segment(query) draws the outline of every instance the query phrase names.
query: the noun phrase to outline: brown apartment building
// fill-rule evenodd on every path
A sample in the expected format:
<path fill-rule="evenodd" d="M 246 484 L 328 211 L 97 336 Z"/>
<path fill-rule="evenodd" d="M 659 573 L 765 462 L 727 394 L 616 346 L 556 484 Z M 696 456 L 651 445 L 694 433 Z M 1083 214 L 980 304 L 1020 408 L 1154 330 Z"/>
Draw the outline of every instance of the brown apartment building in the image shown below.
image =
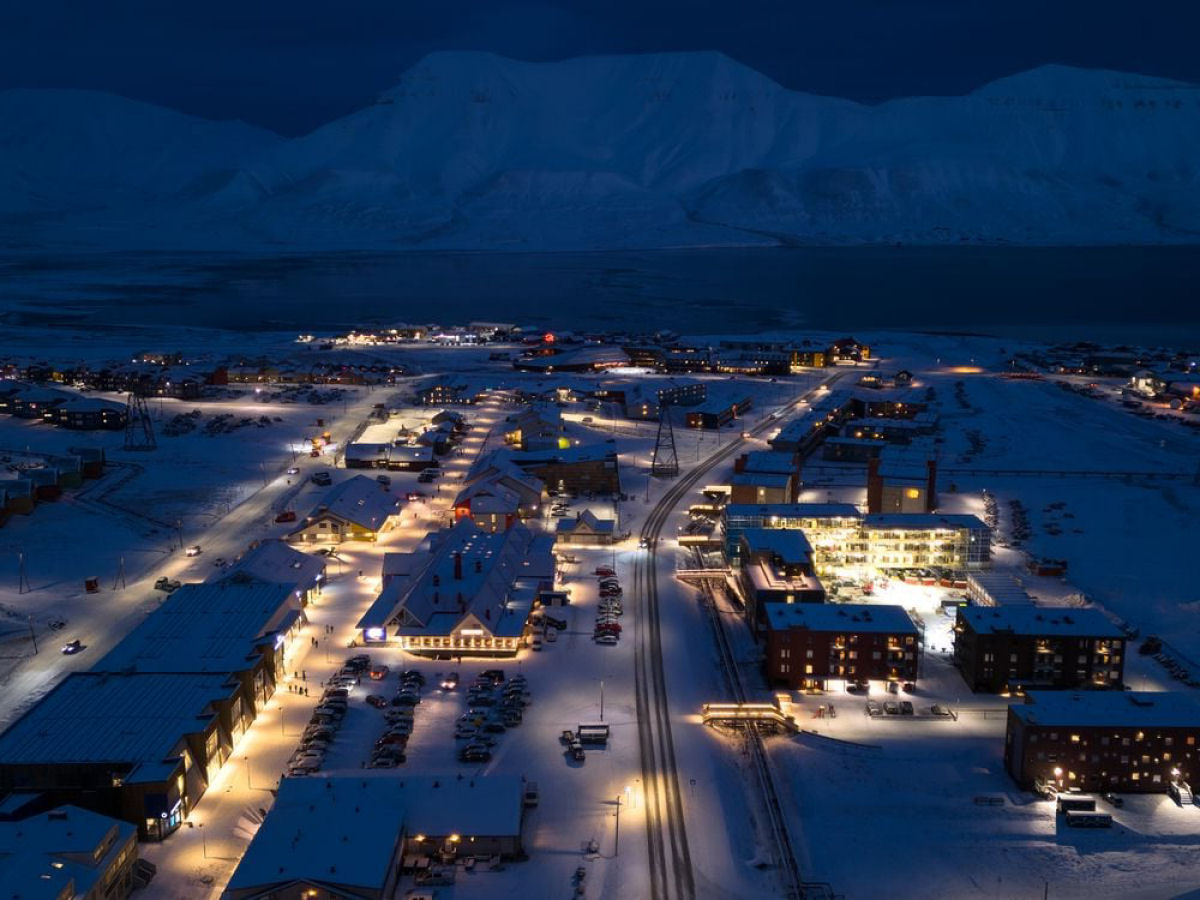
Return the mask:
<path fill-rule="evenodd" d="M 1165 792 L 1173 780 L 1185 785 L 1200 775 L 1196 748 L 1200 737 L 1200 700 L 1190 692 L 1034 692 L 1027 696 L 1024 703 L 1009 705 L 1004 762 L 1011 777 L 1024 788 L 1046 785 L 1090 791 L 1143 792 Z"/>
<path fill-rule="evenodd" d="M 769 683 L 795 689 L 814 687 L 826 688 L 830 680 L 849 682 L 862 681 L 915 682 L 918 676 L 921 650 L 919 630 L 903 607 L 894 605 L 858 604 L 772 604 L 765 606 L 767 675 Z"/>
<path fill-rule="evenodd" d="M 1003 607 L 960 607 L 957 612 L 954 659 L 971 691 L 993 693 L 1030 688 L 1083 689 L 1122 689 L 1125 645 L 1122 632 L 1098 611 L 1093 609 L 1048 608 L 1022 604 Z"/>

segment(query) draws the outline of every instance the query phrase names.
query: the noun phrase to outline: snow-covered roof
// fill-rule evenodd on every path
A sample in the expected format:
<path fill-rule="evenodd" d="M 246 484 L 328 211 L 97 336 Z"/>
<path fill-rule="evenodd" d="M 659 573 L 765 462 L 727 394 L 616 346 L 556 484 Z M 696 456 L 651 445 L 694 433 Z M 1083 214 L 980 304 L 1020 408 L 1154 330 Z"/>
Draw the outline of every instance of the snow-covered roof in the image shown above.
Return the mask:
<path fill-rule="evenodd" d="M 769 628 L 773 630 L 796 628 L 822 632 L 907 634 L 918 635 L 918 629 L 902 606 L 895 605 L 856 604 L 785 603 L 768 603 L 763 605 Z"/>
<path fill-rule="evenodd" d="M 359 627 L 379 626 L 399 615 L 401 634 L 434 635 L 449 634 L 464 618 L 471 617 L 495 636 L 517 636 L 522 632 L 536 593 L 519 588 L 554 581 L 553 535 L 536 534 L 520 523 L 496 534 L 481 532 L 470 520 L 462 519 L 449 530 L 433 533 L 424 566 L 407 579 L 395 578 L 359 622 Z"/>
<path fill-rule="evenodd" d="M 1123 633 L 1098 610 L 1086 608 L 1051 608 L 1017 604 L 1019 605 L 990 607 L 974 606 L 958 607 L 958 615 L 978 634 L 999 634 L 1008 633 L 1027 636 L 1074 636 L 1119 639 L 1123 637 Z"/>
<path fill-rule="evenodd" d="M 252 580 L 263 583 L 285 585 L 299 592 L 309 590 L 323 578 L 327 562 L 323 557 L 299 551 L 280 540 L 264 540 L 249 550 L 228 569 L 218 569 L 206 580 L 211 583 L 233 580 L 242 582 Z"/>
<path fill-rule="evenodd" d="M 289 616 L 296 608 L 293 585 L 255 582 L 246 583 L 227 579 L 215 583 L 185 584 L 167 597 L 161 606 L 145 619 L 100 661 L 96 668 L 111 671 L 133 670 L 143 672 L 212 672 L 229 674 L 251 668 L 261 646 L 271 641 L 278 630 L 287 626 Z"/>
<path fill-rule="evenodd" d="M 24 900 L 59 900 L 69 879 L 74 889 L 67 897 L 91 897 L 101 877 L 106 875 L 116 856 L 126 851 L 137 830 L 134 825 L 75 806 L 67 805 L 14 822 L 0 822 L 0 880 L 6 895 Z"/>
<path fill-rule="evenodd" d="M 213 715 L 211 703 L 229 698 L 236 690 L 226 674 L 85 672 L 71 674 L 0 736 L 0 764 L 124 763 L 159 772 L 165 759 L 174 762 L 183 734 L 202 732 Z M 137 780 L 138 770 L 125 780 Z"/>
<path fill-rule="evenodd" d="M 747 473 L 761 473 L 794 474 L 797 469 L 791 453 L 786 451 L 759 450 L 746 453 L 743 471 Z"/>
<path fill-rule="evenodd" d="M 734 473 L 731 477 L 730 483 L 733 485 L 783 489 L 788 486 L 792 477 L 790 473 L 780 473 L 756 471 L 757 472 L 748 472 Z"/>
<path fill-rule="evenodd" d="M 522 786 L 520 777 L 496 775 L 459 778 L 448 776 L 417 776 L 395 772 L 368 772 L 347 776 L 323 776 L 282 779 L 271 811 L 254 837 L 228 884 L 228 890 L 243 890 L 295 882 L 326 883 L 381 890 L 398 855 L 403 838 L 419 834 L 441 839 L 455 833 L 468 843 L 471 837 L 519 836 L 521 830 Z"/>
<path fill-rule="evenodd" d="M 1130 727 L 1171 727 L 1200 728 L 1200 699 L 1192 691 L 1166 692 L 1093 691 L 1080 692 L 1029 691 L 1024 704 L 1011 704 L 1010 709 L 1015 716 L 1027 724 L 1045 727 L 1097 726 Z"/>
<path fill-rule="evenodd" d="M 599 519 L 589 510 L 584 510 L 573 519 L 569 518 L 560 519 L 556 525 L 556 533 L 570 535 L 579 530 L 585 531 L 595 534 L 612 534 L 615 527 L 615 521 L 610 519 Z"/>
<path fill-rule="evenodd" d="M 396 788 L 397 778 L 381 779 L 356 775 L 352 777 L 282 778 L 274 804 L 242 857 L 227 886 L 229 891 L 286 884 L 298 880 L 382 891 L 398 853 L 408 809 Z"/>
<path fill-rule="evenodd" d="M 399 499 L 372 478 L 362 475 L 357 475 L 331 488 L 321 503 L 313 509 L 308 518 L 312 520 L 324 515 L 330 515 L 359 526 L 369 531 L 380 531 L 389 517 L 399 512 Z M 303 530 L 307 524 L 296 530 Z"/>
<path fill-rule="evenodd" d="M 748 528 L 741 533 L 741 538 L 749 547 L 752 552 L 768 551 L 777 556 L 786 563 L 806 563 L 811 561 L 812 547 L 802 531 L 795 529 L 782 529 Z"/>

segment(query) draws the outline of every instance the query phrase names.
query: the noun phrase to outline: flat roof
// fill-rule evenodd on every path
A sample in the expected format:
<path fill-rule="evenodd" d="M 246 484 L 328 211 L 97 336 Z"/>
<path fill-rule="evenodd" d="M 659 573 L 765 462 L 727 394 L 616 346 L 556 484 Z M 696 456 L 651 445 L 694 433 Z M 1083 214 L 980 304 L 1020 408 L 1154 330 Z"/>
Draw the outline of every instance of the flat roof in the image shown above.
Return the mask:
<path fill-rule="evenodd" d="M 734 473 L 731 478 L 731 485 L 746 485 L 756 487 L 785 488 L 789 485 L 792 475 L 788 473 L 782 473 L 755 471 L 749 472 Z"/>
<path fill-rule="evenodd" d="M 752 552 L 766 550 L 775 554 L 788 563 L 811 562 L 812 548 L 803 531 L 797 529 L 782 529 L 748 528 L 740 534 L 740 540 L 747 544 Z"/>
<path fill-rule="evenodd" d="M 1018 605 L 989 607 L 976 606 L 958 607 L 958 614 L 978 634 L 993 634 L 1008 633 L 1030 636 L 1036 635 L 1094 637 L 1120 639 L 1124 634 L 1097 609 L 1062 607 L 1044 607 L 1016 604 Z"/>
<path fill-rule="evenodd" d="M 934 513 L 916 513 L 912 514 L 896 513 L 894 514 L 872 514 L 864 517 L 864 527 L 868 529 L 955 529 L 988 530 L 988 526 L 976 516 L 967 514 L 949 515 L 942 515 Z"/>
<path fill-rule="evenodd" d="M 298 609 L 291 585 L 250 581 L 224 580 L 216 583 L 186 584 L 167 596 L 164 602 L 97 663 L 94 669 L 107 671 L 235 673 L 251 668 L 261 646 L 283 627 L 288 614 Z"/>
<path fill-rule="evenodd" d="M 846 503 L 800 503 L 796 504 L 730 504 L 725 507 L 726 520 L 733 517 L 761 517 L 765 520 L 796 518 L 842 518 L 861 519 L 863 515 L 854 504 Z"/>
<path fill-rule="evenodd" d="M 0 764 L 122 763 L 157 767 L 172 757 L 183 735 L 203 731 L 212 717 L 211 703 L 229 698 L 237 688 L 229 684 L 229 674 L 84 672 L 70 675 L 0 735 Z"/>
<path fill-rule="evenodd" d="M 765 603 L 763 607 L 769 627 L 774 630 L 797 628 L 823 632 L 907 634 L 918 635 L 918 629 L 904 608 L 897 605 L 852 604 L 784 603 Z"/>
<path fill-rule="evenodd" d="M 8 895 L 29 900 L 45 897 L 49 900 L 57 900 L 67 878 L 74 880 L 74 897 L 89 896 L 114 859 L 136 835 L 138 829 L 132 824 L 71 805 L 67 805 L 17 821 L 0 822 L 0 881 Z M 94 855 L 107 844 L 107 850 L 98 860 Z"/>
<path fill-rule="evenodd" d="M 1029 691 L 1024 704 L 1012 704 L 1009 708 L 1016 717 L 1029 725 L 1046 726 L 1181 727 L 1200 728 L 1200 699 L 1191 691 L 1152 692 L 1106 691 L 1064 692 L 1056 691 Z"/>
<path fill-rule="evenodd" d="M 303 880 L 382 888 L 388 877 L 402 838 L 421 834 L 439 838 L 458 833 L 468 845 L 471 837 L 517 836 L 521 832 L 522 786 L 520 777 L 495 775 L 457 778 L 452 775 L 420 776 L 398 772 L 371 771 L 349 775 L 325 775 L 282 779 L 272 808 L 250 844 L 227 886 L 233 891 Z"/>

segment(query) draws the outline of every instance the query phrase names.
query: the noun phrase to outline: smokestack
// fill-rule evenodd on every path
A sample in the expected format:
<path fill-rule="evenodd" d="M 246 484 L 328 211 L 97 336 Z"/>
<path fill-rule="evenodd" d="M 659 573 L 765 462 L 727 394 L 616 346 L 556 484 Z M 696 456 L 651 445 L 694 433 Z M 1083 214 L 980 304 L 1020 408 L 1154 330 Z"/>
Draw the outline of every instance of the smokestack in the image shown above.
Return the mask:
<path fill-rule="evenodd" d="M 461 580 L 463 575 L 462 568 L 462 556 L 461 552 L 455 552 L 454 557 L 454 576 L 455 580 Z"/>

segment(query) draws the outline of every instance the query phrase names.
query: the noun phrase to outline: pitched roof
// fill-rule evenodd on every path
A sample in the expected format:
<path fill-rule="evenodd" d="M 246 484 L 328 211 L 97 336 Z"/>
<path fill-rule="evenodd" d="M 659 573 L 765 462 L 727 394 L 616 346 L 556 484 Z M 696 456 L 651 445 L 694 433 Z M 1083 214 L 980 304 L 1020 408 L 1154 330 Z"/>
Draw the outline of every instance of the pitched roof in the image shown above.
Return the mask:
<path fill-rule="evenodd" d="M 323 500 L 308 516 L 308 520 L 314 520 L 324 515 L 330 515 L 370 531 L 380 531 L 389 517 L 399 512 L 399 498 L 387 491 L 375 480 L 363 475 L 357 475 L 332 487 Z M 296 530 L 301 532 L 307 523 Z"/>

